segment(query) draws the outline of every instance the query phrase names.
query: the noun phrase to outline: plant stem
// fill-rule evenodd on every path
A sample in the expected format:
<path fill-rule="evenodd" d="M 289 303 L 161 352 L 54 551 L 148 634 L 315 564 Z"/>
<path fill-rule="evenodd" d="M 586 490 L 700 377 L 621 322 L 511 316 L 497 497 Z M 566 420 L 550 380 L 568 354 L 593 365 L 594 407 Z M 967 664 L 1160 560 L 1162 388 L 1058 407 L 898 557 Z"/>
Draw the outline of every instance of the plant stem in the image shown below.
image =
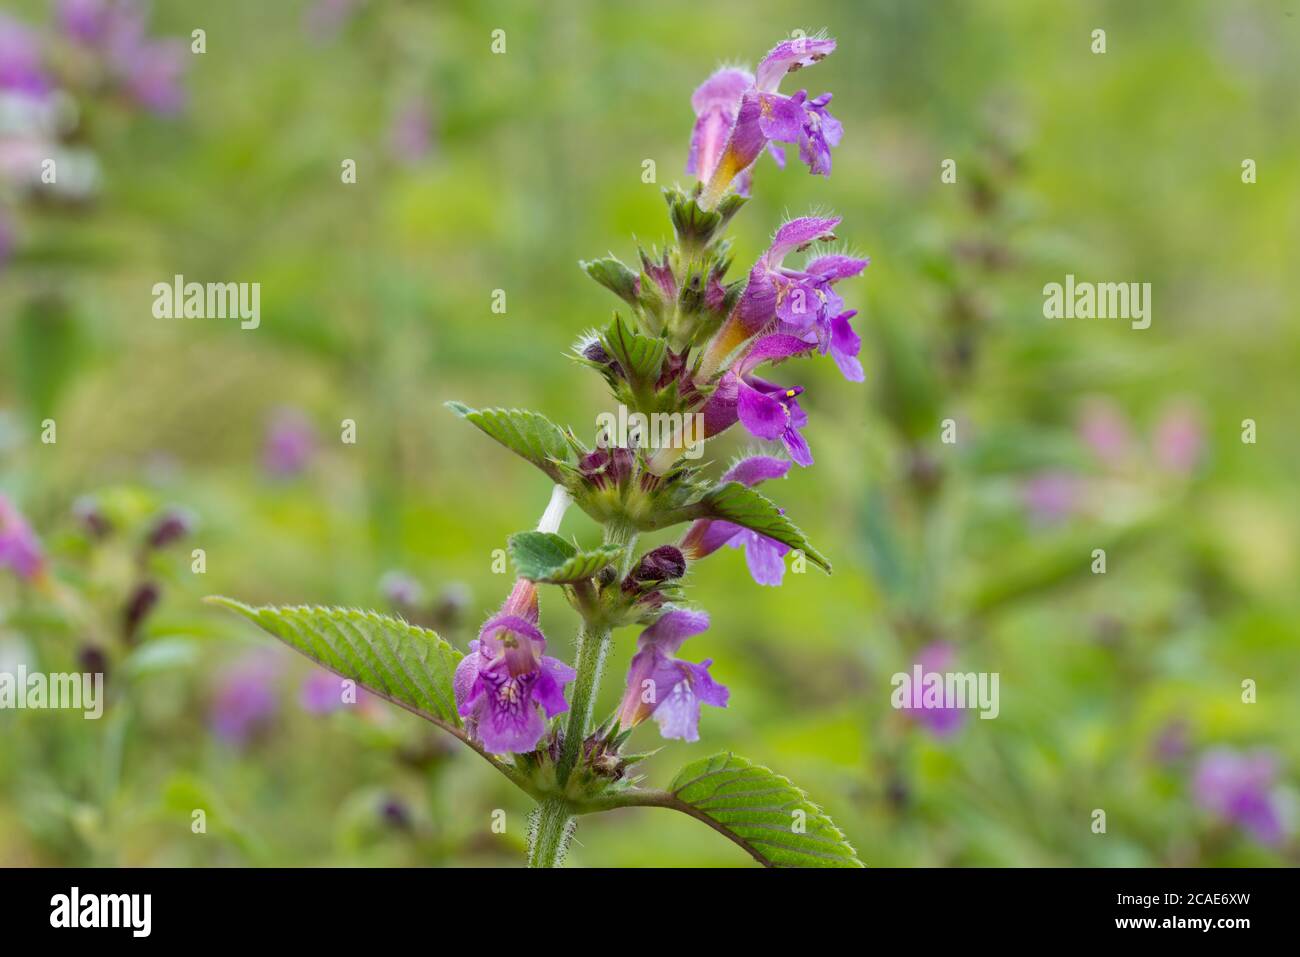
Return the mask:
<path fill-rule="evenodd" d="M 532 817 L 528 853 L 528 867 L 561 867 L 573 834 L 574 820 L 567 802 L 560 798 L 552 797 L 540 802 Z"/>
<path fill-rule="evenodd" d="M 561 789 L 565 786 L 582 753 L 583 744 L 590 730 L 592 712 L 611 635 L 611 629 L 596 617 L 586 617 L 578 636 L 575 657 L 576 676 L 571 697 L 569 719 L 566 727 L 557 769 L 557 780 Z M 529 867 L 557 867 L 562 863 L 575 827 L 572 806 L 563 797 L 549 797 L 540 802 L 533 818 L 529 847 Z M 628 574 L 637 535 L 635 528 L 629 524 L 612 521 L 605 525 L 605 544 L 625 546 L 626 550 L 620 569 L 620 579 Z"/>
<path fill-rule="evenodd" d="M 557 767 L 557 779 L 560 786 L 564 786 L 579 757 L 590 725 L 591 715 L 599 684 L 610 636 L 609 628 L 585 622 L 578 636 L 575 665 L 576 675 L 570 706 L 570 714 Z"/>
<path fill-rule="evenodd" d="M 591 714 L 597 694 L 610 637 L 610 629 L 602 622 L 590 618 L 585 621 L 578 635 L 575 659 L 576 676 L 572 694 L 570 716 L 565 732 L 557 773 L 558 784 L 563 787 L 581 755 L 582 745 L 590 729 Z M 611 521 L 605 525 L 605 543 L 626 546 L 626 552 L 620 570 L 620 578 L 626 575 L 630 567 L 632 554 L 636 538 L 636 531 L 632 526 L 619 522 Z"/>

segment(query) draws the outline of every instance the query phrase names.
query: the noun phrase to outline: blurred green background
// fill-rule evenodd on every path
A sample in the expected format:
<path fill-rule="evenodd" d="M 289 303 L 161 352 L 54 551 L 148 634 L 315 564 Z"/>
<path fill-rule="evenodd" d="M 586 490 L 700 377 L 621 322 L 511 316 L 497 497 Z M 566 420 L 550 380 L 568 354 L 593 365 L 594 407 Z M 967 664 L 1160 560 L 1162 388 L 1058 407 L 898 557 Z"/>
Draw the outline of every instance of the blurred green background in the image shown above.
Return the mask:
<path fill-rule="evenodd" d="M 184 38 L 186 105 L 159 117 L 102 88 L 67 81 L 76 111 L 57 136 L 94 156 L 100 174 L 91 196 L 0 184 L 13 251 L 0 276 L 0 487 L 43 539 L 55 585 L 45 593 L 0 568 L 0 664 L 63 671 L 96 651 L 107 659 L 109 709 L 98 723 L 68 712 L 0 711 L 0 864 L 521 864 L 530 802 L 474 755 L 385 704 L 321 717 L 300 706 L 308 663 L 198 599 L 219 592 L 251 602 L 394 607 L 394 571 L 422 590 L 402 611 L 463 647 L 511 585 L 491 564 L 507 535 L 534 525 L 550 494 L 545 478 L 447 413 L 443 401 L 535 408 L 583 433 L 611 403 L 600 380 L 562 356 L 581 332 L 606 320 L 616 303 L 575 262 L 669 237 L 661 186 L 683 181 L 692 89 L 721 62 L 753 62 L 792 30 L 828 30 L 839 50 L 785 87 L 831 92 L 846 133 L 829 180 L 760 160 L 753 199 L 733 224 L 738 277 L 784 216 L 833 209 L 848 247 L 873 259 L 864 277 L 841 286 L 864 338 L 865 386 L 844 382 L 829 361 L 801 365 L 815 463 L 769 491 L 837 567 L 759 588 L 730 549 L 691 569 L 691 598 L 712 614 L 712 630 L 691 642 L 733 692 L 729 709 L 706 711 L 699 744 L 671 743 L 644 766 L 659 786 L 683 763 L 728 748 L 789 776 L 825 807 L 870 865 L 1296 864 L 1294 771 L 1300 762 L 1298 653 L 1295 255 L 1300 232 L 1300 20 L 1294 3 L 774 2 L 175 2 L 154 4 L 150 34 Z M 746 855 L 689 818 L 646 808 L 582 819 L 570 861 L 579 865 L 744 865 Z M 890 677 L 940 642 L 962 670 L 1000 673 L 1001 715 L 942 736 L 889 707 Z M 1274 770 L 1257 788 L 1282 826 L 1267 840 L 1197 790 L 1197 767 L 1216 749 L 1267 756 Z M 152 286 L 179 273 L 192 280 L 261 282 L 261 324 L 152 318 Z M 1043 318 L 1042 287 L 1065 277 L 1153 284 L 1153 324 Z M 48 5 L 18 0 L 11 14 L 38 31 L 55 73 L 70 75 L 66 41 Z M 554 654 L 569 661 L 576 619 L 557 594 L 543 593 L 542 620 Z M 184 540 L 141 558 L 140 540 L 169 507 L 194 522 Z M 634 631 L 619 633 L 598 710 L 614 707 L 633 647 Z M 146 580 L 162 598 L 128 640 L 123 609 Z M 232 735 L 213 729 L 223 706 L 254 715 Z M 597 529 L 575 510 L 564 529 L 592 542 Z M 709 457 L 721 463 L 746 443 L 728 433 Z M 266 449 L 286 429 L 292 468 Z M 114 527 L 100 539 L 85 527 L 92 509 Z M 207 834 L 191 833 L 191 809 L 208 809 Z M 1090 573 L 1094 548 L 1107 549 L 1106 574 Z M 206 30 L 206 53 L 188 52 L 193 29 Z M 342 160 L 356 160 L 356 184 L 340 182 Z M 957 443 L 940 443 L 942 420 L 956 422 Z M 342 420 L 356 421 L 356 444 L 340 442 Z M 957 183 L 939 180 L 946 158 L 957 160 Z M 192 548 L 206 551 L 206 573 L 191 572 Z M 1242 680 L 1257 681 L 1257 702 L 1242 703 Z M 659 744 L 652 724 L 633 743 Z M 51 417 L 58 443 L 39 441 Z"/>

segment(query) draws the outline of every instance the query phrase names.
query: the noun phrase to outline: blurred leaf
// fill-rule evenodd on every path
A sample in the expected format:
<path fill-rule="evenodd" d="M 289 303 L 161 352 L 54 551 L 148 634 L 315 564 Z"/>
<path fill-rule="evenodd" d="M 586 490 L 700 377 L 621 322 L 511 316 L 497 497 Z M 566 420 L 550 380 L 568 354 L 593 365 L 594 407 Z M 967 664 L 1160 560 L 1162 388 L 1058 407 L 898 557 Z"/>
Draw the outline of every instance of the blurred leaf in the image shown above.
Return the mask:
<path fill-rule="evenodd" d="M 198 659 L 198 650 L 193 640 L 185 637 L 165 637 L 151 640 L 136 648 L 129 654 L 124 663 L 124 670 L 133 676 L 138 676 L 166 671 L 187 666 Z"/>
<path fill-rule="evenodd" d="M 173 776 L 164 786 L 161 803 L 164 810 L 184 816 L 193 828 L 196 820 L 195 811 L 203 811 L 203 832 L 223 836 L 256 862 L 265 863 L 270 859 L 270 851 L 260 837 L 243 822 L 236 817 L 214 788 L 207 782 L 189 773 L 181 772 Z"/>
<path fill-rule="evenodd" d="M 63 301 L 56 298 L 41 298 L 30 302 L 19 313 L 13 334 L 12 373 L 31 410 L 38 419 L 53 414 L 57 402 L 76 365 L 81 346 L 81 333 L 76 318 Z"/>
<path fill-rule="evenodd" d="M 512 535 L 508 541 L 511 558 L 520 576 L 536 582 L 559 584 L 578 582 L 591 578 L 622 555 L 624 548 L 604 545 L 590 551 L 581 551 L 557 534 L 530 531 Z"/>
<path fill-rule="evenodd" d="M 1100 530 L 1092 529 L 1045 541 L 1025 540 L 1014 553 L 1001 554 L 998 561 L 977 563 L 973 572 L 960 588 L 959 606 L 973 617 L 985 615 L 1007 605 L 1090 576 L 1094 549 L 1100 548 L 1109 554 L 1119 550 L 1131 550 L 1151 535 L 1155 527 L 1155 520 L 1147 519 L 1121 528 Z"/>

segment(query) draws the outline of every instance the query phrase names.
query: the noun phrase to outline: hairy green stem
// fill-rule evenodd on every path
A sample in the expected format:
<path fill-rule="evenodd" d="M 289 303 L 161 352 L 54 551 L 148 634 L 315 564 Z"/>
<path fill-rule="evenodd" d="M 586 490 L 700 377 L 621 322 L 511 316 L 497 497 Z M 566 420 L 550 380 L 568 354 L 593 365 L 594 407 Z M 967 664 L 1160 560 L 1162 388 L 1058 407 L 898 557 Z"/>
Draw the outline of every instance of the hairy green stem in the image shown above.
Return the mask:
<path fill-rule="evenodd" d="M 569 804 L 561 798 L 551 797 L 540 802 L 532 815 L 528 853 L 528 867 L 558 867 L 562 864 L 572 837 L 575 825 Z"/>
<path fill-rule="evenodd" d="M 602 625 L 585 623 L 579 633 L 575 663 L 576 676 L 571 698 L 569 719 L 566 728 L 557 769 L 558 784 L 563 787 L 581 755 L 582 746 L 590 727 L 591 715 L 599 685 L 610 636 L 610 630 Z"/>
<path fill-rule="evenodd" d="M 558 783 L 563 787 L 581 755 L 582 744 L 590 730 L 592 711 L 597 694 L 610 637 L 610 629 L 601 621 L 589 618 L 584 623 L 578 635 L 575 662 L 576 675 L 570 705 L 570 712 L 557 769 Z M 631 525 L 611 520 L 605 525 L 605 544 L 624 546 L 626 550 L 620 569 L 620 578 L 626 575 L 630 568 L 637 532 Z"/>
<path fill-rule="evenodd" d="M 583 744 L 591 728 L 592 713 L 610 640 L 610 629 L 604 622 L 588 617 L 579 632 L 575 657 L 576 676 L 570 701 L 570 710 L 557 767 L 557 781 L 562 789 L 581 757 Z M 537 866 L 554 866 L 563 855 L 573 828 L 570 806 L 560 798 L 550 798 L 539 805 L 530 847 L 530 862 Z M 620 578 L 628 573 L 637 532 L 630 524 L 610 522 L 605 525 L 605 543 L 625 546 L 626 552 L 620 571 Z"/>

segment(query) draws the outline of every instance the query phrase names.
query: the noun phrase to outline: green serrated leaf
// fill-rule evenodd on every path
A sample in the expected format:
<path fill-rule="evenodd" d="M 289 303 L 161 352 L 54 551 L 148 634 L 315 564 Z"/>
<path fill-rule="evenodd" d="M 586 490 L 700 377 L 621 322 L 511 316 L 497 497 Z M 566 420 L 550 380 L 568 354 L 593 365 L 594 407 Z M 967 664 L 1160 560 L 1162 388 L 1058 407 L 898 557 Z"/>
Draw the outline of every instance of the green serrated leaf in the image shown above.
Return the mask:
<path fill-rule="evenodd" d="M 853 847 L 825 813 L 805 793 L 786 778 L 731 753 L 721 753 L 685 766 L 670 785 L 671 805 L 702 820 L 745 848 L 756 860 L 771 867 L 863 867 Z"/>
<path fill-rule="evenodd" d="M 601 337 L 606 352 L 620 364 L 627 379 L 636 386 L 652 388 L 659 377 L 667 349 L 666 340 L 641 335 L 629 328 L 616 313 L 613 322 Z"/>
<path fill-rule="evenodd" d="M 695 507 L 701 517 L 720 519 L 748 528 L 800 551 L 810 560 L 830 574 L 831 564 L 819 551 L 808 542 L 803 532 L 786 517 L 775 504 L 754 489 L 737 482 L 729 482 L 709 490 Z"/>
<path fill-rule="evenodd" d="M 460 728 L 453 687 L 453 674 L 463 655 L 434 632 L 375 612 L 352 609 L 298 606 L 288 607 L 253 607 L 232 599 L 216 596 L 206 600 L 240 614 L 317 663 L 383 697 L 451 730 Z"/>
<path fill-rule="evenodd" d="M 476 410 L 457 402 L 447 402 L 447 407 L 479 428 L 485 433 L 539 468 L 554 481 L 561 482 L 563 473 L 560 466 L 569 462 L 570 443 L 563 430 L 539 413 L 525 410 L 499 408 Z"/>
<path fill-rule="evenodd" d="M 574 583 L 592 578 L 608 565 L 619 560 L 624 550 L 620 547 L 603 545 L 588 551 L 580 550 L 559 535 L 534 531 L 519 533 L 510 537 L 508 544 L 511 558 L 520 576 L 536 582 L 559 584 Z"/>

